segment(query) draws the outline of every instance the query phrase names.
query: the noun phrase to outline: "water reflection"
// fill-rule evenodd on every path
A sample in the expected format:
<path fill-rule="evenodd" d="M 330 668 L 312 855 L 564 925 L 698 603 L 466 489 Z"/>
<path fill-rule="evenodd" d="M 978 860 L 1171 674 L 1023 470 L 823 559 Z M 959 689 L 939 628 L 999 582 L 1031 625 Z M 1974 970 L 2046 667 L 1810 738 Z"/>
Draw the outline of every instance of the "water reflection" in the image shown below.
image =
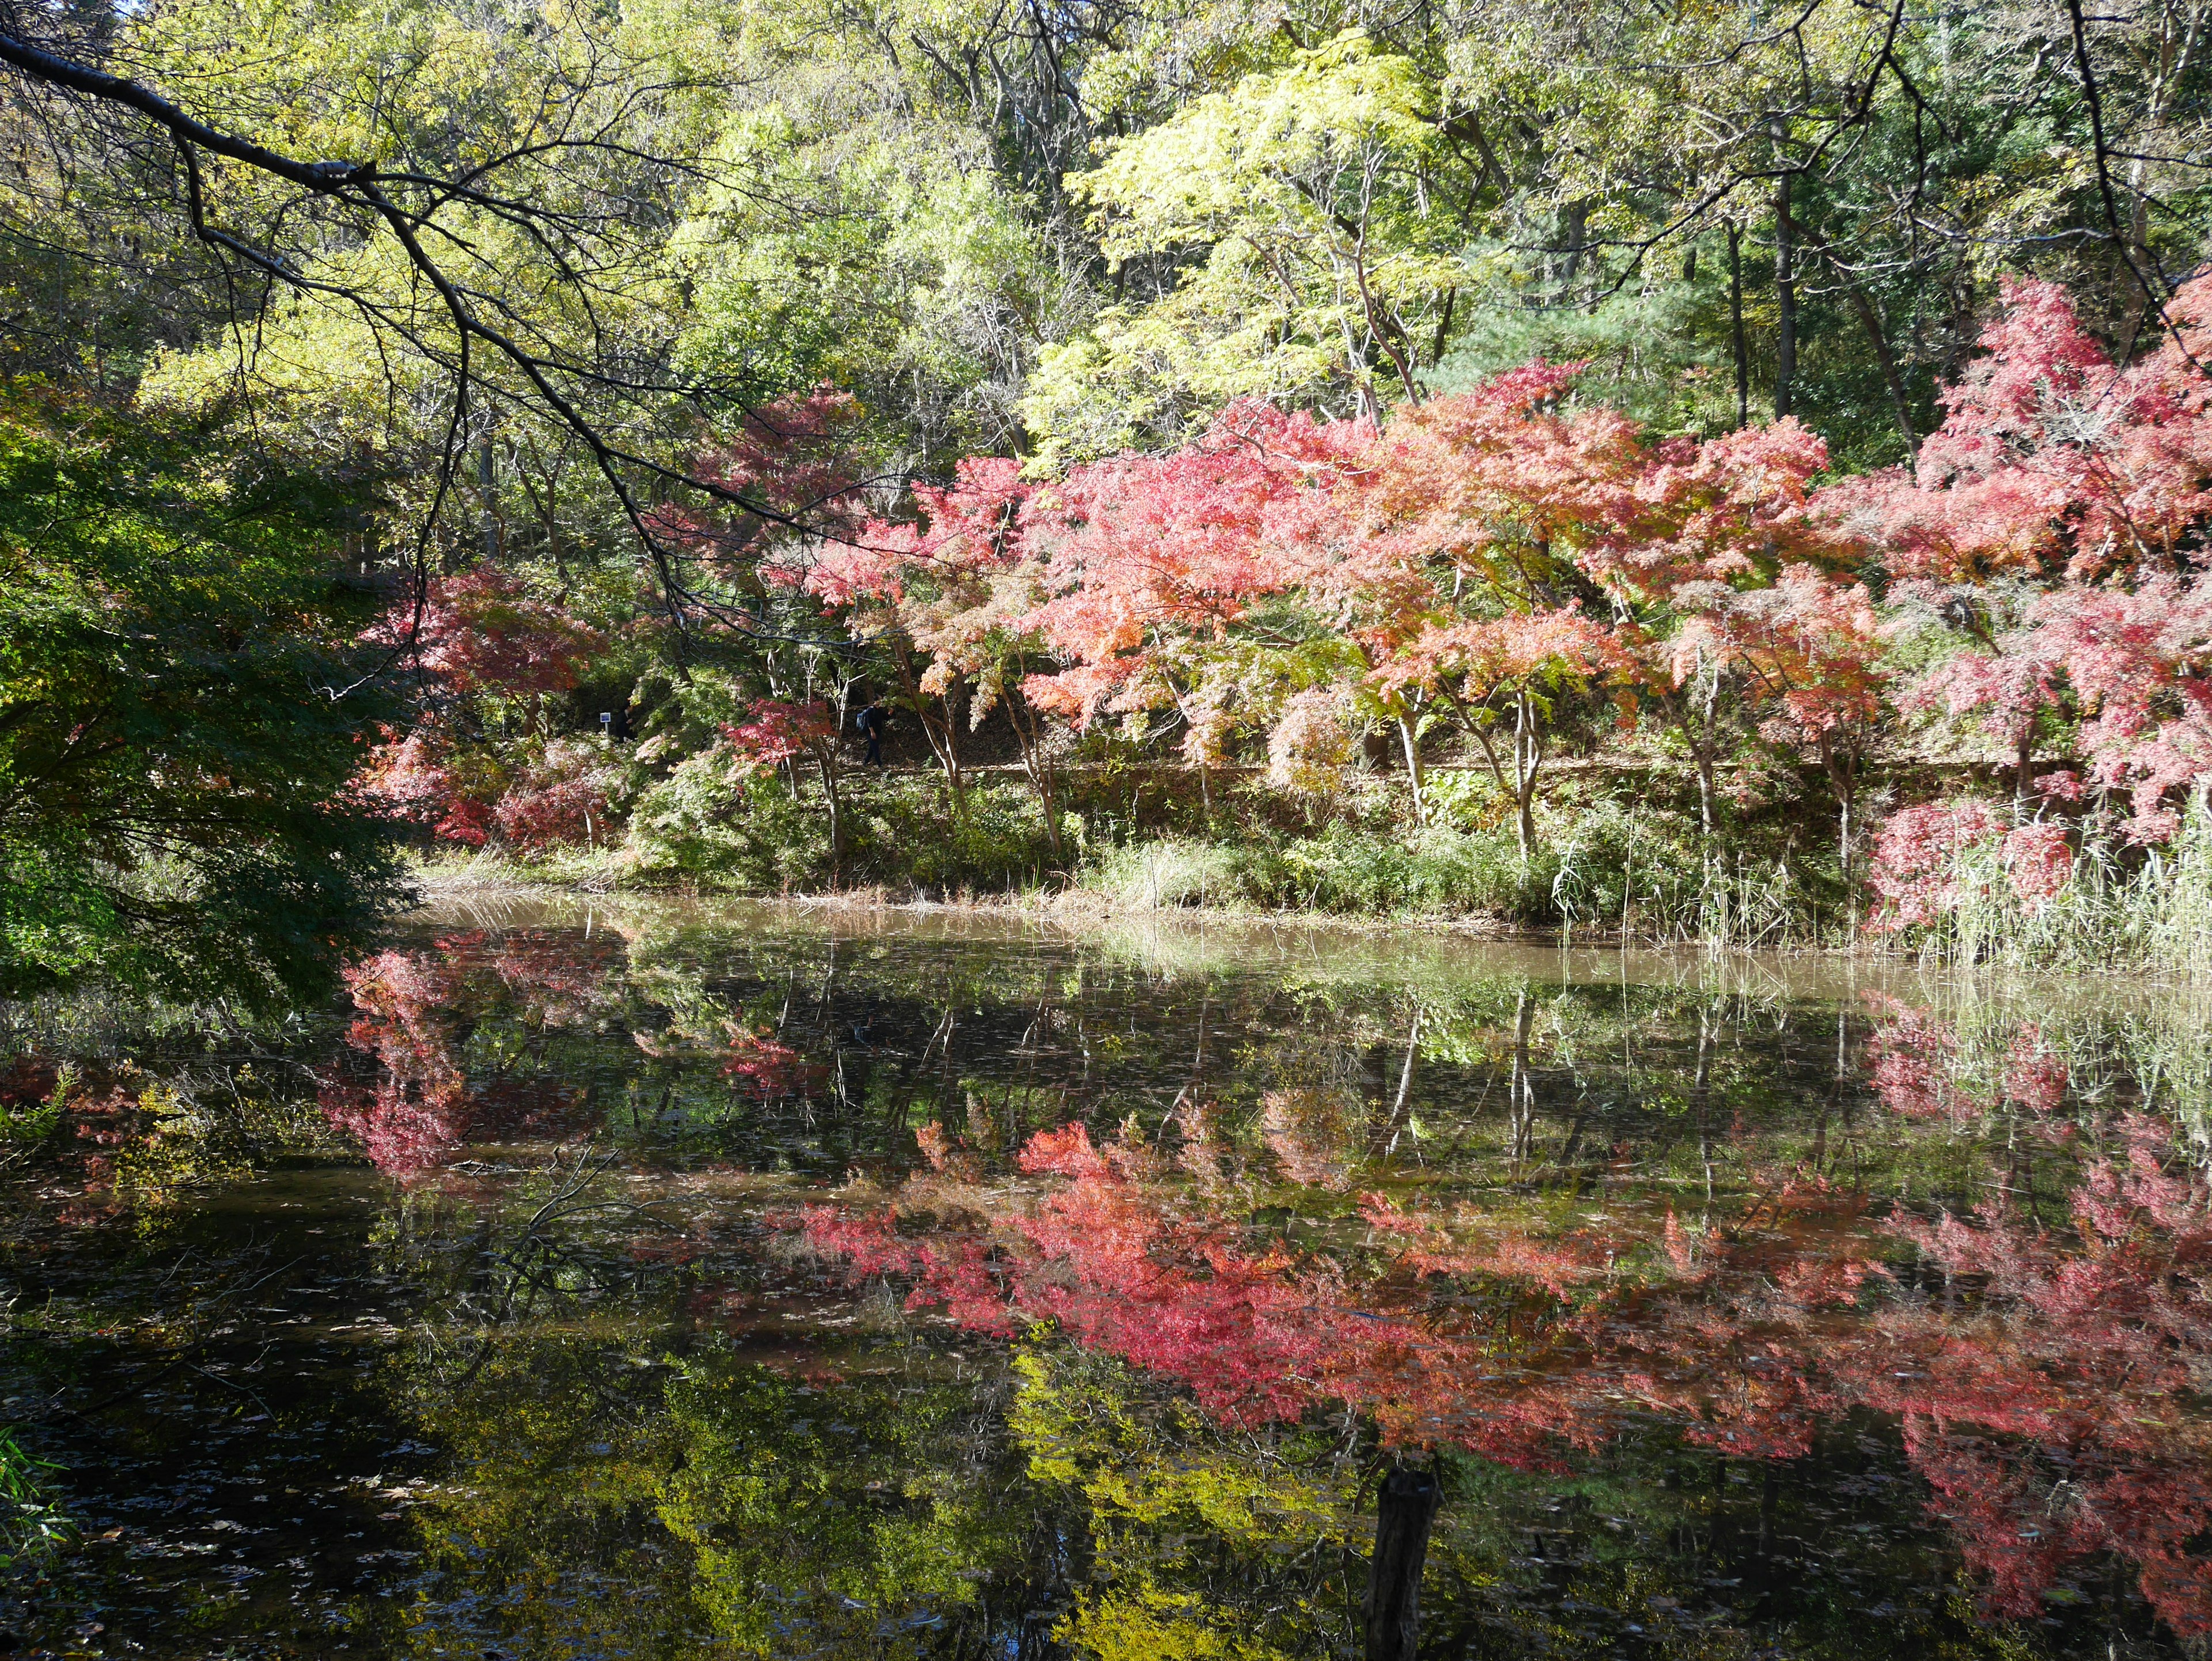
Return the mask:
<path fill-rule="evenodd" d="M 428 924 L 354 970 L 343 1012 L 287 1036 L 21 1028 L 0 1089 L 10 1116 L 58 1113 L 52 1135 L 10 1143 L 9 1416 L 46 1457 L 76 1543 L 15 1570 L 15 1638 L 27 1654 L 1357 1656 L 1376 1480 L 1389 1460 L 1430 1465 L 1443 1491 L 1424 1585 L 1424 1654 L 2193 1655 L 2212 1633 L 2211 1198 L 2196 1153 L 2208 1025 L 2187 1001 L 1923 980 L 1897 966 L 1733 964 L 1265 931 L 1074 935 L 959 922 L 670 908 L 482 916 Z"/>

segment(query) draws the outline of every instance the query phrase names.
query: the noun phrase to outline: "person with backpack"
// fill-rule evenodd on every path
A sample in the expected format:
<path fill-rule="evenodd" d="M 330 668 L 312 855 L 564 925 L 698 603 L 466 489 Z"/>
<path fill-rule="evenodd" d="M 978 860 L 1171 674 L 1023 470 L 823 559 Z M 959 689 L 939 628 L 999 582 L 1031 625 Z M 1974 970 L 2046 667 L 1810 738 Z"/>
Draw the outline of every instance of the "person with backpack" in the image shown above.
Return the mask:
<path fill-rule="evenodd" d="M 854 715 L 854 726 L 865 737 L 867 743 L 863 764 L 884 765 L 881 745 L 882 736 L 888 725 L 888 713 L 878 701 L 872 699 Z"/>

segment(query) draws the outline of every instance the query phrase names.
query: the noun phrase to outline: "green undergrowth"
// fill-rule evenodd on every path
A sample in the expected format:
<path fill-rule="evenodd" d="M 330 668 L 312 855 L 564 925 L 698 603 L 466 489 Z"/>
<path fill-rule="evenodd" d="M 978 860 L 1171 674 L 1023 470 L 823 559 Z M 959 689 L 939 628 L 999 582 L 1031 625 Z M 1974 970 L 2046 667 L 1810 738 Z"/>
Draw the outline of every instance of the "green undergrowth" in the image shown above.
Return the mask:
<path fill-rule="evenodd" d="M 1133 768 L 1070 781 L 1056 857 L 1032 791 L 1002 776 L 970 779 L 958 804 L 933 774 L 858 775 L 842 784 L 843 855 L 833 860 L 829 812 L 817 782 L 682 769 L 635 802 L 625 838 L 611 845 L 431 855 L 425 871 L 434 880 L 742 894 L 879 893 L 893 899 L 1021 899 L 1079 892 L 1117 910 L 1194 909 L 1383 918 L 1478 920 L 1505 927 L 1750 947 L 1814 945 L 1836 939 L 1845 913 L 1833 858 L 1799 820 L 1784 812 L 1731 818 L 1718 855 L 1709 850 L 1691 808 L 1645 781 L 1576 784 L 1539 811 L 1536 839 L 1524 853 L 1494 786 L 1468 773 L 1432 779 L 1423 823 L 1414 823 L 1401 779 L 1371 777 L 1325 805 L 1286 799 L 1253 779 L 1218 776 L 1202 789 L 1188 776 Z"/>
<path fill-rule="evenodd" d="M 1495 786 L 1472 772 L 1433 778 L 1418 824 L 1400 777 L 1368 776 L 1324 804 L 1288 799 L 1252 778 L 1217 776 L 1202 789 L 1190 775 L 1136 768 L 1069 781 L 1056 851 L 1027 785 L 1001 775 L 971 778 L 957 803 L 934 773 L 861 774 L 842 783 L 842 857 L 833 858 L 829 816 L 817 782 L 683 770 L 636 800 L 622 839 L 603 846 L 430 855 L 423 868 L 432 880 L 757 895 L 867 892 L 896 901 L 1036 901 L 1073 892 L 1117 910 L 1187 910 L 1387 919 L 1478 921 L 1504 928 L 1735 950 L 1855 946 L 1905 952 L 1936 962 L 2191 971 L 2212 958 L 2212 819 L 2194 812 L 2171 848 L 2147 851 L 2088 837 L 2065 890 L 2051 902 L 2023 904 L 2004 876 L 1996 847 L 1968 850 L 1955 876 L 1959 901 L 1932 925 L 1885 934 L 1873 893 L 1846 890 L 1825 810 L 1817 800 L 1732 806 L 1709 838 L 1681 782 L 1664 775 L 1567 778 L 1537 812 L 1534 839 L 1524 851 Z"/>
<path fill-rule="evenodd" d="M 46 1476 L 58 1467 L 27 1451 L 20 1441 L 16 1427 L 0 1427 L 0 1574 L 21 1573 L 42 1565 L 69 1542 L 75 1532 L 70 1520 L 57 1505 Z"/>

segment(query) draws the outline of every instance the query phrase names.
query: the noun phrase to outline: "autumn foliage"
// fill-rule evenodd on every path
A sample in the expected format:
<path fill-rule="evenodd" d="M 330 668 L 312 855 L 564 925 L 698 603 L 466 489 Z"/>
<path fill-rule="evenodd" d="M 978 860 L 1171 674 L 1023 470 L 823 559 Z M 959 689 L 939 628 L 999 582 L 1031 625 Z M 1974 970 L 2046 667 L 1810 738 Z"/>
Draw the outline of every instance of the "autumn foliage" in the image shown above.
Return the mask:
<path fill-rule="evenodd" d="M 403 603 L 380 620 L 373 638 L 414 662 L 427 684 L 422 715 L 412 731 L 391 733 L 371 751 L 356 781 L 355 792 L 369 811 L 428 832 L 433 839 L 478 848 L 495 837 L 522 848 L 599 839 L 609 827 L 615 780 L 603 757 L 586 740 L 544 737 L 544 700 L 574 689 L 587 661 L 607 644 L 602 634 L 572 619 L 561 606 L 532 595 L 510 573 L 483 568 L 428 582 L 420 608 Z M 514 706 L 539 740 L 518 754 L 498 754 L 469 739 L 487 700 Z"/>
<path fill-rule="evenodd" d="M 1863 764 L 1914 717 L 1947 716 L 1996 742 L 2020 778 L 2012 824 L 2098 790 L 2124 796 L 2130 836 L 2162 841 L 2212 760 L 2204 654 L 2212 635 L 2195 564 L 2212 493 L 2212 427 L 2196 350 L 2212 283 L 2198 282 L 2173 307 L 2183 330 L 2132 367 L 2117 368 L 2051 284 L 2015 283 L 1914 469 L 1824 484 L 1826 447 L 1794 421 L 1707 438 L 1652 435 L 1615 411 L 1578 404 L 1575 366 L 1536 363 L 1373 425 L 1232 403 L 1193 444 L 1168 454 L 1112 456 L 1031 483 L 1008 461 L 969 459 L 949 487 L 917 490 L 915 522 L 873 521 L 791 578 L 876 629 L 901 626 L 932 658 L 932 691 L 997 670 L 985 637 L 1019 642 L 1027 703 L 1079 729 L 1106 717 L 1164 722 L 1192 765 L 1218 765 L 1245 733 L 1263 736 L 1279 785 L 1309 792 L 1338 752 L 1322 735 L 1353 716 L 1400 726 L 1419 775 L 1412 734 L 1438 718 L 1463 732 L 1516 805 L 1524 848 L 1559 701 L 1598 692 L 1674 730 L 1698 781 L 1705 828 L 1712 828 L 1720 766 L 1743 731 L 1821 768 L 1837 802 L 1848 879 Z M 1926 909 L 1913 860 L 1966 832 L 1903 824 L 1875 856 L 1893 925 Z M 2054 716 L 2073 724 L 2080 772 L 2033 770 Z M 1925 667 L 1899 678 L 1896 644 L 1932 627 L 1943 636 Z M 2045 891 L 2057 870 L 2046 839 L 2028 882 Z"/>
<path fill-rule="evenodd" d="M 957 812 L 966 784 L 962 736 L 996 716 L 1011 727 L 1055 853 L 1061 851 L 1060 761 L 1079 735 L 1108 729 L 1199 770 L 1261 763 L 1274 791 L 1318 812 L 1363 751 L 1405 770 L 1414 825 L 1432 815 L 1423 759 L 1449 745 L 1492 776 L 1526 867 L 1544 830 L 1545 786 L 1561 747 L 1602 748 L 1610 727 L 1695 788 L 1699 844 L 1713 863 L 1736 764 L 1779 765 L 1826 797 L 1850 916 L 1864 893 L 1878 930 L 1935 928 L 1980 893 L 2033 910 L 2063 891 L 2091 843 L 2121 860 L 2170 840 L 2212 776 L 2212 594 L 2201 568 L 2212 507 L 2211 278 L 2197 278 L 2167 305 L 2172 327 L 2130 362 L 2116 362 L 2053 283 L 2011 282 L 1912 467 L 1837 478 L 1823 439 L 1791 418 L 1713 435 L 1658 432 L 1581 394 L 1582 365 L 1536 361 L 1458 392 L 1336 419 L 1243 397 L 1175 450 L 1112 453 L 1042 477 L 1008 457 L 968 456 L 943 479 L 915 481 L 892 515 L 866 482 L 851 400 L 826 388 L 768 405 L 699 459 L 704 471 L 761 508 L 733 516 L 659 510 L 655 533 L 757 595 L 823 611 L 875 657 L 865 689 L 910 716 L 940 764 Z M 429 720 L 370 755 L 359 789 L 382 811 L 462 844 L 597 840 L 622 791 L 582 749 L 541 741 L 522 767 L 488 765 L 445 712 L 489 697 L 537 715 L 606 642 L 552 602 L 489 569 L 434 581 L 421 612 L 387 618 L 381 637 L 410 642 L 435 691 Z M 771 693 L 715 724 L 740 762 L 817 771 L 836 850 L 845 843 L 839 770 L 847 709 Z M 1868 823 L 1870 769 L 1933 753 L 1980 771 L 1978 785 L 1882 794 L 1887 824 Z"/>

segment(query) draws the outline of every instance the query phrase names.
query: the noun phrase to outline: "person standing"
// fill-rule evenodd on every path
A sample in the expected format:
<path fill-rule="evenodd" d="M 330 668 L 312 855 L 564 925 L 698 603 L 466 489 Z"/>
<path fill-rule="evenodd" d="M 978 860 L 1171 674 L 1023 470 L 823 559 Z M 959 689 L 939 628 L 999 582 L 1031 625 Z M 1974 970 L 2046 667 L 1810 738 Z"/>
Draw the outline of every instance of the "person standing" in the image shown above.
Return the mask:
<path fill-rule="evenodd" d="M 884 764 L 881 745 L 882 735 L 888 724 L 888 715 L 879 701 L 872 699 L 857 715 L 856 723 L 867 741 L 863 764 L 881 767 Z"/>

